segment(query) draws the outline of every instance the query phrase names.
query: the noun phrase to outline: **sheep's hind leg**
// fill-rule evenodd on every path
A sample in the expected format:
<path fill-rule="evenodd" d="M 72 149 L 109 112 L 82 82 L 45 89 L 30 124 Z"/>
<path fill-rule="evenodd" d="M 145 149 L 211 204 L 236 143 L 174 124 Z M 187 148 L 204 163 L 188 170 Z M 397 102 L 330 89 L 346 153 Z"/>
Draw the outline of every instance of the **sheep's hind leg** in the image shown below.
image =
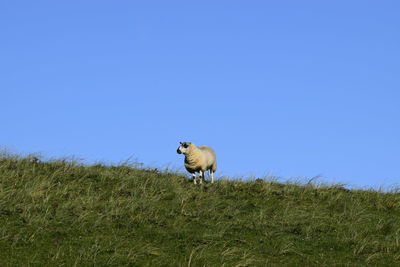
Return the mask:
<path fill-rule="evenodd" d="M 210 169 L 211 183 L 214 183 L 214 174 L 213 176 L 214 172 L 211 170 Z"/>

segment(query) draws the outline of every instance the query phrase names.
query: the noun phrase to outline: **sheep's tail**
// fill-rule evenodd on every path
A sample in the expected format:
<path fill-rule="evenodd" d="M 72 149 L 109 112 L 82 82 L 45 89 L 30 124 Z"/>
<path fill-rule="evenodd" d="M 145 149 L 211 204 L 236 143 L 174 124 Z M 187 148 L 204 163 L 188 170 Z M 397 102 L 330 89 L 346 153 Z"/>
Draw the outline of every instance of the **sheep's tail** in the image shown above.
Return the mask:
<path fill-rule="evenodd" d="M 214 172 L 216 171 L 217 167 L 216 161 L 215 161 L 211 168 L 211 171 Z"/>

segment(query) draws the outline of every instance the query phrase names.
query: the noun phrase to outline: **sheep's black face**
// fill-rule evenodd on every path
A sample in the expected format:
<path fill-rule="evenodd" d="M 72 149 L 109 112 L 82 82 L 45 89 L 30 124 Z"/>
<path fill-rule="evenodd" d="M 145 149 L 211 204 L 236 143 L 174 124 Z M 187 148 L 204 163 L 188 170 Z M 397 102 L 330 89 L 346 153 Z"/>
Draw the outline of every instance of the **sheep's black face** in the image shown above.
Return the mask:
<path fill-rule="evenodd" d="M 180 142 L 180 146 L 178 147 L 177 152 L 179 154 L 185 154 L 187 151 L 190 144 L 190 142 Z"/>

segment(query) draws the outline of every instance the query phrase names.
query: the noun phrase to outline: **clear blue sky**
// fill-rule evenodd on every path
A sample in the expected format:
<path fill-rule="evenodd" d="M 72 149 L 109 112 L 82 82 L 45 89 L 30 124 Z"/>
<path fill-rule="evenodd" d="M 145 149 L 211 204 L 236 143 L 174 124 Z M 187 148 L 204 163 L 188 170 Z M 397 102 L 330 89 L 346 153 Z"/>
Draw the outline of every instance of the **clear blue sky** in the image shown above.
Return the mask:
<path fill-rule="evenodd" d="M 179 140 L 214 146 L 219 158 L 218 175 L 243 176 L 277 175 L 287 178 L 323 175 L 323 180 L 364 187 L 395 184 L 400 178 L 400 1 L 91 1 L 5 1 L 0 2 L 0 146 L 21 153 L 39 152 L 49 157 L 74 156 L 91 161 L 119 162 L 132 156 L 147 165 L 183 167 L 183 157 L 175 153 Z"/>

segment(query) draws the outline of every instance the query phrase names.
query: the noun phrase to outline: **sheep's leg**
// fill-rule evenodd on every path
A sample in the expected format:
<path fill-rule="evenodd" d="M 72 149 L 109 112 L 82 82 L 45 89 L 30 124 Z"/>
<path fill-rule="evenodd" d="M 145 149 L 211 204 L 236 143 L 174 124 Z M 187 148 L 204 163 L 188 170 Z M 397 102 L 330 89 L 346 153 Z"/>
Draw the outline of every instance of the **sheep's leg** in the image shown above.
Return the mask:
<path fill-rule="evenodd" d="M 200 184 L 202 184 L 202 180 L 204 179 L 204 172 L 200 170 L 199 172 L 199 176 Z"/>
<path fill-rule="evenodd" d="M 195 173 L 192 173 L 192 177 L 195 185 L 196 183 L 197 185 L 196 174 Z"/>
<path fill-rule="evenodd" d="M 210 169 L 211 183 L 214 183 L 214 175 L 213 177 L 214 172 L 211 170 Z"/>

